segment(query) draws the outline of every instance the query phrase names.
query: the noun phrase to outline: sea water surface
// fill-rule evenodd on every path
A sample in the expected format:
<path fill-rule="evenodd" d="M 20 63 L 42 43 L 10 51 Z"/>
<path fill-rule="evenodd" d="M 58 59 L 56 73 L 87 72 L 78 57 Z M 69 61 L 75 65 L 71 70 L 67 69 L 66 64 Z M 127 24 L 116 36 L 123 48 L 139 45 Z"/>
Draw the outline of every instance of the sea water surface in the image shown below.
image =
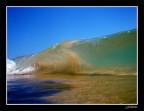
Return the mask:
<path fill-rule="evenodd" d="M 44 100 L 43 97 L 46 97 L 51 96 L 66 89 L 69 89 L 69 86 L 64 84 L 48 80 L 38 80 L 31 77 L 30 76 L 32 75 L 23 75 L 19 76 L 14 76 L 8 77 L 7 84 L 7 103 L 10 104 L 56 104 L 56 101 L 54 101 Z M 64 85 L 64 89 L 63 87 Z"/>

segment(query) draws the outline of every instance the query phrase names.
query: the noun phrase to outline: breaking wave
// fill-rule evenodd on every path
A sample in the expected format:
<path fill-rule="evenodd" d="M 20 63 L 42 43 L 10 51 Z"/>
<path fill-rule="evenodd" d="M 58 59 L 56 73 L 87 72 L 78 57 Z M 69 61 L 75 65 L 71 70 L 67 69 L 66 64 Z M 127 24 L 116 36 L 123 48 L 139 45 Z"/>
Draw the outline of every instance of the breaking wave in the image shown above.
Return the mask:
<path fill-rule="evenodd" d="M 101 73 L 120 74 L 133 73 L 135 74 L 137 70 L 137 33 L 136 29 L 128 31 L 122 32 L 98 38 L 96 38 L 81 40 L 65 41 L 49 48 L 41 52 L 34 55 L 19 57 L 16 58 L 12 60 L 8 60 L 8 62 L 9 66 L 7 66 L 8 70 L 7 69 L 8 73 L 13 73 L 11 74 L 17 73 L 21 74 L 25 73 L 29 73 L 35 71 L 37 71 L 37 73 L 68 73 Z"/>
<path fill-rule="evenodd" d="M 7 73 L 8 75 L 13 74 L 22 74 L 29 73 L 35 71 L 35 67 L 31 66 L 28 67 L 22 70 L 18 69 L 16 63 L 12 60 L 7 59 Z"/>

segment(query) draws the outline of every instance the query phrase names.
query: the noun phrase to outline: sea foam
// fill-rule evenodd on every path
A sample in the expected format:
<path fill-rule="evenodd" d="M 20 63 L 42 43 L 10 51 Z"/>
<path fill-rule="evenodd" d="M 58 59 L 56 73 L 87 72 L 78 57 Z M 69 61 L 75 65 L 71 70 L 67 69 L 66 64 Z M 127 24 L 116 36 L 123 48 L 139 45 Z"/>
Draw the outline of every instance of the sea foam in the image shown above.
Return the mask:
<path fill-rule="evenodd" d="M 19 70 L 17 67 L 16 63 L 12 60 L 7 59 L 7 72 L 8 76 L 10 74 L 22 74 L 29 73 L 35 70 L 35 67 L 31 66 L 29 66 L 26 68 L 22 70 Z"/>

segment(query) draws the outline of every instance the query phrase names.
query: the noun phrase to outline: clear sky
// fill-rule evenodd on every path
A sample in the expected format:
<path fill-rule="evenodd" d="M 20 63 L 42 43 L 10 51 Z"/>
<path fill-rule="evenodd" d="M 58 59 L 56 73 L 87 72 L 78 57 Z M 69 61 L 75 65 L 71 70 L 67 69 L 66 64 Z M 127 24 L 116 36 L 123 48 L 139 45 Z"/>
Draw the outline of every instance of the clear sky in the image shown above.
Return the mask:
<path fill-rule="evenodd" d="M 19 56 L 34 54 L 44 50 L 51 46 L 63 41 L 66 40 L 85 39 L 98 37 L 118 32 L 132 29 L 137 28 L 137 11 L 136 7 L 80 7 L 26 7 L 8 7 L 7 10 L 7 55 L 9 59 L 12 59 Z"/>

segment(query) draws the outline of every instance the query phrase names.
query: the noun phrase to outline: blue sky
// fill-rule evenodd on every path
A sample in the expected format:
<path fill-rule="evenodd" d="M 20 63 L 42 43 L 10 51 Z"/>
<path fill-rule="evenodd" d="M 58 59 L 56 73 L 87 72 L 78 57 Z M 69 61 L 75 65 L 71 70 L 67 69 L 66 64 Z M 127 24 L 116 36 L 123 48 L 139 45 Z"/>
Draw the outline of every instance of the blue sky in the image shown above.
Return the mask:
<path fill-rule="evenodd" d="M 8 7 L 7 10 L 7 55 L 9 59 L 12 59 L 19 56 L 34 54 L 44 50 L 51 46 L 63 41 L 68 40 L 83 39 L 94 38 L 118 32 L 132 29 L 137 28 L 137 11 L 136 7 L 80 7 L 26 7 Z"/>

